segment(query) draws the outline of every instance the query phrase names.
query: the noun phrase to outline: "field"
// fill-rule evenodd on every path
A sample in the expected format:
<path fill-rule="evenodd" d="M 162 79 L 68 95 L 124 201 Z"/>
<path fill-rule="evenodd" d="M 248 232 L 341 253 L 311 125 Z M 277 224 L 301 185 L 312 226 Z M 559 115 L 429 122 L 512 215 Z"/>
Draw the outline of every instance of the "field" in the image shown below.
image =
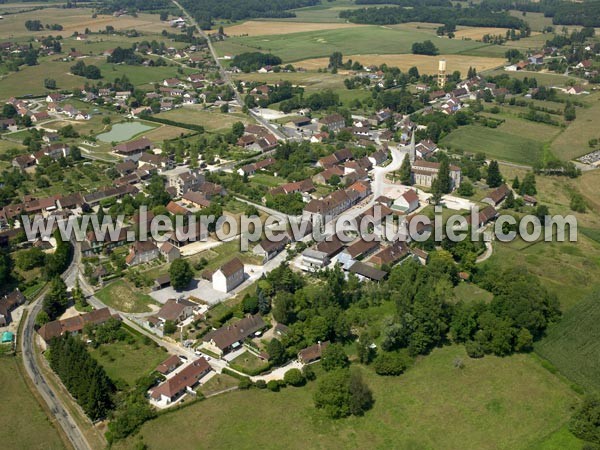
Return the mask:
<path fill-rule="evenodd" d="M 538 140 L 522 137 L 506 131 L 502 131 L 500 127 L 495 129 L 490 128 L 478 125 L 468 125 L 455 130 L 450 134 L 442 139 L 441 144 L 446 147 L 450 147 L 453 149 L 460 149 L 471 153 L 484 152 L 487 157 L 501 160 L 530 165 L 541 158 L 543 153 L 543 144 Z"/>
<path fill-rule="evenodd" d="M 132 343 L 121 341 L 108 344 L 104 344 L 94 349 L 90 348 L 90 353 L 104 368 L 110 378 L 114 381 L 121 379 L 131 386 L 137 379 L 150 373 L 154 370 L 159 363 L 166 359 L 167 354 L 153 343 L 145 343 L 142 337 L 129 331 L 129 333 L 133 339 Z"/>
<path fill-rule="evenodd" d="M 536 352 L 548 360 L 568 378 L 586 389 L 600 392 L 600 379 L 598 375 L 600 368 L 600 328 L 596 325 L 600 319 L 600 304 L 599 297 L 600 293 L 596 291 L 584 300 L 580 302 L 567 312 L 559 323 L 549 328 L 546 337 L 535 346 Z"/>
<path fill-rule="evenodd" d="M 577 109 L 577 117 L 575 121 L 571 123 L 565 131 L 552 142 L 551 150 L 557 157 L 567 160 L 576 158 L 592 151 L 587 144 L 590 139 L 600 137 L 600 132 L 597 127 L 600 119 L 600 95 L 596 93 L 585 97 L 585 100 L 591 103 L 590 107 Z M 583 98 L 577 100 L 584 100 Z"/>
<path fill-rule="evenodd" d="M 216 374 L 209 380 L 201 386 L 200 391 L 204 396 L 209 396 L 218 392 L 238 386 L 239 380 L 226 374 Z"/>
<path fill-rule="evenodd" d="M 360 27 L 360 25 L 345 23 L 332 23 L 328 24 L 318 23 L 298 23 L 267 21 L 248 21 L 241 24 L 226 27 L 224 30 L 227 35 L 231 37 L 240 36 L 251 36 L 274 35 L 316 31 L 322 30 Z"/>
<path fill-rule="evenodd" d="M 69 73 L 70 67 L 75 63 L 56 61 L 42 58 L 37 66 L 22 66 L 19 72 L 12 72 L 0 78 L 0 99 L 7 99 L 12 96 L 37 95 L 43 95 L 47 93 L 47 89 L 43 85 L 43 79 L 48 78 L 56 79 L 58 89 L 73 90 L 84 86 L 86 79 Z M 176 76 L 177 67 L 150 67 L 107 64 L 105 58 L 85 58 L 85 64 L 97 64 L 101 69 L 104 81 L 108 80 L 112 81 L 116 78 L 126 75 L 134 85 L 142 85 L 161 81 L 166 78 Z"/>
<path fill-rule="evenodd" d="M 493 69 L 503 65 L 505 60 L 501 58 L 480 57 L 452 54 L 433 56 L 406 54 L 354 54 L 343 57 L 354 61 L 358 61 L 365 66 L 387 64 L 387 65 L 397 67 L 406 72 L 410 67 L 415 66 L 419 69 L 420 73 L 432 74 L 437 72 L 439 59 L 446 59 L 447 65 L 449 71 L 459 70 L 462 73 L 466 73 L 470 67 L 475 67 L 479 72 L 483 71 Z M 328 64 L 328 58 L 315 58 L 297 62 L 296 66 L 311 70 L 315 70 L 321 68 L 326 68 Z"/>
<path fill-rule="evenodd" d="M 501 69 L 488 72 L 485 74 L 495 76 L 505 74 L 517 79 L 530 78 L 536 78 L 539 86 L 545 86 L 549 87 L 554 86 L 562 86 L 566 85 L 570 82 L 575 82 L 576 84 L 580 82 L 578 78 L 566 76 L 557 73 L 537 72 L 529 71 L 507 72 Z M 502 50 L 506 52 L 506 49 Z"/>
<path fill-rule="evenodd" d="M 164 415 L 143 426 L 139 434 L 151 448 L 170 448 L 193 449 L 201 442 L 207 448 L 306 448 L 306 442 L 318 442 L 318 448 L 366 448 L 525 449 L 545 440 L 547 436 L 561 428 L 569 418 L 571 408 L 577 401 L 577 397 L 565 384 L 541 366 L 538 361 L 528 355 L 518 355 L 506 358 L 488 357 L 478 360 L 470 360 L 461 347 L 447 347 L 434 350 L 432 354 L 419 360 L 413 368 L 400 377 L 378 377 L 369 369 L 363 370 L 366 381 L 374 392 L 375 407 L 364 416 L 335 421 L 327 419 L 314 409 L 312 399 L 315 383 L 302 388 L 287 388 L 278 393 L 262 390 L 238 391 L 201 402 L 171 414 Z M 135 435 L 131 440 L 118 444 L 114 448 L 132 448 L 141 439 Z M 453 361 L 460 357 L 466 366 L 462 369 L 455 369 Z M 169 433 L 175 427 L 185 428 L 187 433 Z"/>
<path fill-rule="evenodd" d="M 28 20 L 42 20 L 42 24 L 59 24 L 63 26 L 63 31 L 52 33 L 64 36 L 70 36 L 75 32 L 83 33 L 88 27 L 92 32 L 103 31 L 107 25 L 111 25 L 117 30 L 128 30 L 132 29 L 160 34 L 163 28 L 170 29 L 169 25 L 161 23 L 158 15 L 140 14 L 136 17 L 128 16 L 114 17 L 110 15 L 99 15 L 92 19 L 93 10 L 88 8 L 66 9 L 57 7 L 5 16 L 0 23 L 0 35 L 12 38 L 28 38 L 32 36 L 47 36 L 49 31 L 45 29 L 38 32 L 33 32 L 26 29 L 24 23 Z"/>
<path fill-rule="evenodd" d="M 484 35 L 500 35 L 504 36 L 508 29 L 504 28 L 480 27 L 468 27 L 458 26 L 455 35 L 455 39 L 466 39 L 481 40 Z"/>
<path fill-rule="evenodd" d="M 149 305 L 155 305 L 154 299 L 140 292 L 135 290 L 124 280 L 120 280 L 108 285 L 96 293 L 97 297 L 108 306 L 122 312 L 131 313 L 136 313 L 151 312 L 152 310 Z"/>
<path fill-rule="evenodd" d="M 205 110 L 199 105 L 190 105 L 157 114 L 156 117 L 170 120 L 187 124 L 200 125 L 209 131 L 215 131 L 229 129 L 236 122 L 240 121 L 244 123 L 248 122 L 246 116 L 227 113 L 214 112 Z"/>
<path fill-rule="evenodd" d="M 2 414 L 2 425 L 0 429 L 0 440 L 4 449 L 37 449 L 41 450 L 64 449 L 65 447 L 57 431 L 35 399 L 22 378 L 16 357 L 2 356 L 0 360 L 0 395 L 2 399 L 0 410 Z"/>
<path fill-rule="evenodd" d="M 377 26 L 361 26 L 352 28 L 274 35 L 265 37 L 261 36 L 232 38 L 215 44 L 216 51 L 221 55 L 240 53 L 244 51 L 269 51 L 279 56 L 286 62 L 291 62 L 320 57 L 327 57 L 335 51 L 341 51 L 344 55 L 369 54 L 394 54 L 411 53 L 412 44 L 416 41 L 431 39 L 431 33 L 397 28 Z M 473 41 L 444 39 L 439 39 L 436 44 L 442 54 L 449 54 L 462 52 L 487 45 Z"/>

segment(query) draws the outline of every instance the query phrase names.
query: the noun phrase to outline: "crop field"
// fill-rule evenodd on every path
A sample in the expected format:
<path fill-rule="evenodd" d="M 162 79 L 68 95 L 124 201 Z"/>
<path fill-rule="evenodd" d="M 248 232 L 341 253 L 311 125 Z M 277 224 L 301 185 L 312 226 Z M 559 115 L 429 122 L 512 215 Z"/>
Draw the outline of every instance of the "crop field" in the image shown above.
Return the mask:
<path fill-rule="evenodd" d="M 301 86 L 308 91 L 316 91 L 326 89 L 332 89 L 341 88 L 345 89 L 343 82 L 347 76 L 342 70 L 338 74 L 324 73 L 318 73 L 315 71 L 305 71 L 307 72 L 270 73 L 264 74 L 254 73 L 234 75 L 234 79 L 252 82 L 264 82 L 269 84 L 273 84 L 282 81 L 288 81 L 295 85 Z"/>
<path fill-rule="evenodd" d="M 540 355 L 547 359 L 567 377 L 584 388 L 600 392 L 600 379 L 598 375 L 600 368 L 600 329 L 597 325 L 600 318 L 600 291 L 595 291 L 568 311 L 559 323 L 549 328 L 545 338 L 535 345 L 535 349 Z"/>
<path fill-rule="evenodd" d="M 128 16 L 115 17 L 111 15 L 99 15 L 92 19 L 93 9 L 83 8 L 67 9 L 58 7 L 7 15 L 0 23 L 0 35 L 13 38 L 49 35 L 46 29 L 36 32 L 28 31 L 23 24 L 28 20 L 41 20 L 43 24 L 59 24 L 63 26 L 63 30 L 53 33 L 69 36 L 76 32 L 83 33 L 87 27 L 93 32 L 104 31 L 106 26 L 112 26 L 117 30 L 128 30 L 132 29 L 160 34 L 163 28 L 170 29 L 168 23 L 161 23 L 158 15 L 140 14 L 136 17 Z"/>
<path fill-rule="evenodd" d="M 458 26 L 455 35 L 455 39 L 464 39 L 481 40 L 484 35 L 506 35 L 506 31 L 509 29 L 504 28 L 482 27 L 468 27 Z"/>
<path fill-rule="evenodd" d="M 461 150 L 472 153 L 483 152 L 487 157 L 495 159 L 529 165 L 542 158 L 543 154 L 543 145 L 541 141 L 527 138 L 519 136 L 508 131 L 503 131 L 499 128 L 494 129 L 478 125 L 468 125 L 455 130 L 450 134 L 442 139 L 441 143 L 443 146 Z"/>
<path fill-rule="evenodd" d="M 345 55 L 368 54 L 394 54 L 411 53 L 412 45 L 415 41 L 420 41 L 431 39 L 431 34 L 427 32 L 413 31 L 397 28 L 377 26 L 361 26 L 349 28 L 267 36 L 241 37 L 229 39 L 215 44 L 216 51 L 222 55 L 239 53 L 243 51 L 256 51 L 271 52 L 279 56 L 286 62 L 290 62 L 319 57 L 327 57 L 335 51 L 340 51 Z M 439 39 L 436 44 L 442 54 L 449 54 L 461 52 L 487 45 L 473 41 L 446 39 Z"/>
<path fill-rule="evenodd" d="M 20 373 L 17 358 L 3 355 L 0 359 L 0 394 L 2 398 L 0 409 L 3 424 L 0 428 L 0 437 L 3 448 L 13 449 L 54 450 L 64 449 L 65 447 L 57 431 L 30 391 Z"/>
<path fill-rule="evenodd" d="M 277 35 L 304 32 L 311 32 L 331 29 L 354 28 L 365 26 L 347 23 L 303 23 L 297 22 L 255 21 L 253 20 L 227 27 L 224 30 L 227 35 L 231 37 L 240 36 L 250 36 Z"/>
<path fill-rule="evenodd" d="M 418 68 L 420 73 L 430 74 L 437 73 L 439 59 L 445 59 L 449 71 L 459 70 L 462 73 L 466 73 L 470 66 L 476 68 L 479 72 L 496 68 L 503 65 L 504 59 L 500 58 L 478 57 L 455 54 L 448 54 L 436 56 L 416 55 L 410 54 L 362 54 L 344 55 L 344 57 L 359 62 L 365 66 L 386 64 L 389 66 L 397 67 L 404 71 L 414 66 Z M 321 68 L 326 68 L 328 64 L 328 57 L 324 57 L 305 60 L 297 62 L 296 66 L 311 70 L 315 70 Z"/>
<path fill-rule="evenodd" d="M 524 17 L 522 11 L 512 10 L 509 12 L 513 16 L 517 17 L 526 21 L 529 25 L 533 31 L 542 31 L 549 26 L 553 26 L 551 17 L 545 17 L 543 13 L 539 13 L 527 12 Z"/>
<path fill-rule="evenodd" d="M 476 360 L 469 359 L 461 347 L 448 347 L 435 350 L 400 377 L 379 377 L 369 369 L 363 369 L 364 378 L 373 391 L 375 400 L 374 408 L 363 416 L 334 421 L 326 418 L 314 409 L 312 398 L 316 383 L 300 388 L 289 387 L 277 393 L 264 390 L 237 391 L 198 403 L 171 414 L 166 414 L 142 426 L 139 435 L 117 444 L 116 449 L 132 448 L 141 439 L 150 446 L 186 449 L 197 448 L 198 441 L 208 448 L 305 448 L 307 442 L 318 442 L 320 448 L 370 448 L 525 449 L 545 440 L 548 435 L 560 429 L 568 419 L 571 407 L 579 401 L 569 387 L 541 366 L 537 360 L 529 355 L 517 355 L 505 358 L 491 356 Z M 462 369 L 454 368 L 453 360 L 461 358 L 466 366 Z M 184 427 L 187 433 L 169 433 L 174 427 Z"/>

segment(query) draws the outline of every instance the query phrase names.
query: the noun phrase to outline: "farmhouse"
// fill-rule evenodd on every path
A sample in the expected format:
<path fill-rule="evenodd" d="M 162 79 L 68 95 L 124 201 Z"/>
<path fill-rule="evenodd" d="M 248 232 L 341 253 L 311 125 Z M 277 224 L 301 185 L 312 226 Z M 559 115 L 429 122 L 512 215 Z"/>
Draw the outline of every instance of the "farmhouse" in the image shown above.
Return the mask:
<path fill-rule="evenodd" d="M 264 239 L 258 244 L 254 247 L 253 252 L 255 254 L 263 257 L 263 264 L 274 258 L 276 256 L 282 251 L 289 242 L 289 237 L 284 235 L 284 238 L 278 241 L 272 241 L 268 239 Z"/>
<path fill-rule="evenodd" d="M 329 131 L 337 132 L 345 128 L 345 118 L 341 115 L 337 113 L 323 117 L 318 121 L 321 126 L 327 127 Z"/>
<path fill-rule="evenodd" d="M 299 361 L 305 364 L 309 364 L 313 362 L 317 361 L 321 359 L 323 350 L 329 345 L 329 340 L 324 342 L 319 342 L 315 344 L 305 348 L 299 351 L 298 356 Z"/>
<path fill-rule="evenodd" d="M 201 357 L 188 365 L 172 377 L 168 379 L 158 386 L 150 391 L 151 398 L 158 403 L 167 406 L 186 392 L 194 393 L 192 389 L 199 381 L 203 377 L 211 371 L 211 367 L 208 363 L 205 358 Z"/>
<path fill-rule="evenodd" d="M 125 260 L 126 264 L 130 267 L 141 264 L 149 262 L 157 258 L 159 254 L 159 251 L 155 244 L 151 241 L 137 241 L 130 247 L 130 251 Z"/>
<path fill-rule="evenodd" d="M 118 319 L 119 315 L 112 316 L 108 308 L 101 308 L 85 314 L 76 316 L 61 320 L 56 320 L 45 324 L 38 330 L 38 334 L 47 342 L 56 337 L 62 336 L 65 332 L 76 333 L 80 332 L 84 327 L 88 323 L 96 325 L 101 324 L 114 317 Z"/>
<path fill-rule="evenodd" d="M 212 275 L 212 283 L 214 289 L 225 293 L 229 292 L 241 284 L 244 280 L 244 265 L 238 258 L 234 258 L 215 271 Z"/>
<path fill-rule="evenodd" d="M 501 186 L 494 190 L 489 193 L 486 197 L 482 199 L 482 202 L 486 203 L 492 206 L 496 206 L 503 202 L 509 193 L 510 189 L 507 184 L 502 184 Z"/>
<path fill-rule="evenodd" d="M 362 281 L 366 280 L 379 282 L 383 280 L 387 274 L 387 272 L 377 269 L 367 264 L 361 262 L 356 260 L 349 268 L 349 272 L 354 274 Z"/>
<path fill-rule="evenodd" d="M 169 242 L 165 242 L 160 246 L 159 251 L 160 253 L 165 259 L 169 263 L 181 257 L 181 253 L 180 250 Z"/>
<path fill-rule="evenodd" d="M 166 375 L 170 373 L 180 366 L 182 363 L 181 359 L 177 355 L 172 355 L 157 366 L 155 370 L 161 374 Z"/>
<path fill-rule="evenodd" d="M 163 323 L 170 321 L 174 323 L 178 323 L 194 315 L 194 310 L 198 305 L 190 301 L 183 299 L 169 299 L 158 312 L 155 316 Z"/>
<path fill-rule="evenodd" d="M 417 194 L 415 190 L 411 189 L 402 194 L 395 200 L 393 204 L 392 209 L 401 211 L 406 214 L 409 214 L 416 210 L 419 206 L 419 199 Z"/>
<path fill-rule="evenodd" d="M 261 316 L 257 315 L 250 315 L 232 324 L 221 327 L 206 334 L 203 338 L 203 347 L 221 356 L 241 346 L 243 340 L 251 336 L 257 332 L 265 328 L 266 324 Z"/>
<path fill-rule="evenodd" d="M 372 263 L 379 266 L 386 265 L 390 266 L 398 262 L 407 257 L 409 253 L 409 249 L 405 243 L 400 241 L 397 241 L 381 250 L 370 258 L 368 262 Z"/>
<path fill-rule="evenodd" d="M 482 209 L 476 216 L 474 210 L 471 214 L 471 218 L 470 223 L 474 223 L 478 228 L 497 218 L 498 214 L 497 210 L 492 206 L 488 206 Z"/>

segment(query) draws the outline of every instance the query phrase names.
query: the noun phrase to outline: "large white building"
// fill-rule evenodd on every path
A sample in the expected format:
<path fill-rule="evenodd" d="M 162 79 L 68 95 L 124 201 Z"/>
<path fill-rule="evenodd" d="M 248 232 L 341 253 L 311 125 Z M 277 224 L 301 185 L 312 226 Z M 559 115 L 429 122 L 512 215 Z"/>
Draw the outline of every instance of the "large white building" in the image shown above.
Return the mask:
<path fill-rule="evenodd" d="M 222 266 L 212 274 L 212 281 L 213 289 L 225 293 L 229 292 L 241 284 L 244 280 L 244 265 L 237 257 Z"/>

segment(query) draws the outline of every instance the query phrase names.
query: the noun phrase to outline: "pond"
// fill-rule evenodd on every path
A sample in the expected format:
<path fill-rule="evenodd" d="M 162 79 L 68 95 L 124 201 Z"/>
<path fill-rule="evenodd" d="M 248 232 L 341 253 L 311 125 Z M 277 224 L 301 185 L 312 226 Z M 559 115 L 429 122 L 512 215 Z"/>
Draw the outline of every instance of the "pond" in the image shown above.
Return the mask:
<path fill-rule="evenodd" d="M 153 129 L 153 127 L 139 122 L 129 122 L 125 123 L 121 123 L 113 125 L 111 131 L 97 135 L 97 139 L 104 142 L 120 142 L 129 140 L 136 135 L 145 131 Z"/>

